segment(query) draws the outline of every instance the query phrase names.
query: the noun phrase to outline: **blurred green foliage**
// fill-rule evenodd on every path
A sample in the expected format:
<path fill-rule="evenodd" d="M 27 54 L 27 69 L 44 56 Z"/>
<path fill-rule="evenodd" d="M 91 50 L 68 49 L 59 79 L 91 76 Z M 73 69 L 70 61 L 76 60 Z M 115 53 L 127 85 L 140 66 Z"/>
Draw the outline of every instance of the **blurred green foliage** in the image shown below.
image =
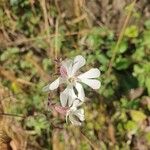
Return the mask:
<path fill-rule="evenodd" d="M 125 34 L 117 50 L 115 61 L 113 62 L 112 71 L 108 76 L 106 76 L 110 60 L 112 57 L 117 41 L 116 32 L 108 28 L 96 27 L 90 28 L 88 33 L 78 36 L 66 36 L 65 34 L 68 30 L 64 23 L 60 22 L 58 31 L 60 35 L 51 37 L 51 49 L 57 49 L 60 57 L 67 57 L 69 58 L 79 54 L 83 55 L 87 61 L 84 71 L 89 69 L 91 67 L 98 67 L 101 71 L 101 79 L 102 85 L 100 89 L 94 93 L 87 88 L 86 93 L 91 100 L 85 105 L 86 120 L 82 128 L 89 138 L 94 141 L 104 150 L 108 149 L 108 146 L 111 150 L 113 144 L 109 132 L 107 135 L 108 125 L 109 123 L 113 124 L 116 141 L 114 145 L 114 149 L 119 150 L 132 149 L 132 136 L 135 136 L 136 140 L 140 141 L 143 137 L 148 148 L 150 145 L 150 134 L 144 130 L 142 130 L 142 122 L 143 124 L 143 128 L 148 128 L 143 122 L 147 119 L 149 119 L 150 107 L 150 79 L 150 20 L 145 20 L 143 27 L 139 28 L 136 24 L 129 25 L 125 30 Z M 30 86 L 26 85 L 23 86 L 4 77 L 0 78 L 0 82 L 11 90 L 14 94 L 17 100 L 16 105 L 12 106 L 9 110 L 10 113 L 21 114 L 28 116 L 23 125 L 26 130 L 33 131 L 33 136 L 41 137 L 41 141 L 46 132 L 53 132 L 51 121 L 54 117 L 50 110 L 46 114 L 47 93 L 42 93 L 42 87 L 47 84 L 46 79 L 42 77 L 40 69 L 35 64 L 30 61 L 29 57 L 39 65 L 45 73 L 49 75 L 52 79 L 56 77 L 55 73 L 54 56 L 48 56 L 49 44 L 46 39 L 41 37 L 46 35 L 45 29 L 43 29 L 42 15 L 43 14 L 38 1 L 32 9 L 28 0 L 10 0 L 10 10 L 16 18 L 15 25 L 15 31 L 21 39 L 23 33 L 24 36 L 29 38 L 36 37 L 34 40 L 28 43 L 23 43 L 13 46 L 2 47 L 0 51 L 0 65 L 11 72 L 13 72 L 16 77 L 32 83 L 34 84 Z M 0 23 L 9 30 L 13 30 L 12 21 L 4 14 L 4 10 L 0 8 Z M 89 144 L 82 139 L 80 143 L 79 149 L 83 150 L 89 149 Z M 47 11 L 49 12 L 55 20 L 58 14 L 55 7 L 51 5 L 51 9 Z M 79 24 L 79 25 L 71 28 L 72 32 L 76 31 L 78 28 L 82 30 L 83 23 Z M 55 34 L 55 27 L 49 27 L 50 34 Z M 137 88 L 143 88 L 143 92 L 137 96 Z M 46 141 L 42 146 L 46 149 L 49 148 Z M 133 100 L 129 94 L 132 89 L 136 89 L 132 94 Z M 60 117 L 57 122 L 56 119 L 53 123 L 59 123 L 62 118 Z M 68 133 L 69 138 L 74 138 L 74 135 Z M 146 105 L 144 105 L 144 97 L 147 97 Z M 72 131 L 64 125 L 61 125 L 67 130 Z M 53 101 L 58 103 L 58 97 Z"/>

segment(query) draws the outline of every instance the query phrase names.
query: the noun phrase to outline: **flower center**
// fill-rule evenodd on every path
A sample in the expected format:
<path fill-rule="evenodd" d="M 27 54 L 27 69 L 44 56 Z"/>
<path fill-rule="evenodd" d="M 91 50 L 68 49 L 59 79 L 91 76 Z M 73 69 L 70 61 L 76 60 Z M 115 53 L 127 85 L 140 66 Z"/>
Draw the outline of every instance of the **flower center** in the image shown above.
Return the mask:
<path fill-rule="evenodd" d="M 70 84 L 74 84 L 76 79 L 74 77 L 70 77 L 68 80 L 68 81 Z"/>

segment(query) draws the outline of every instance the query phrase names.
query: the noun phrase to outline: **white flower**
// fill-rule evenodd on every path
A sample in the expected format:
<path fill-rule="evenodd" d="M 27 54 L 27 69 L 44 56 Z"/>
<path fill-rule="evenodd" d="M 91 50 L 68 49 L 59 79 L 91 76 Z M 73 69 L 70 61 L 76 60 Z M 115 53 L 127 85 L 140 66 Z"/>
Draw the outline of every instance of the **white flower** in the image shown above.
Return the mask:
<path fill-rule="evenodd" d="M 68 118 L 72 124 L 75 125 L 81 125 L 81 122 L 85 120 L 84 114 L 84 110 L 82 109 L 78 109 L 76 108 L 82 104 L 83 103 L 78 100 L 75 100 L 73 103 L 73 104 L 67 112 L 66 115 L 66 122 L 68 122 Z"/>
<path fill-rule="evenodd" d="M 55 81 L 43 88 L 44 91 L 50 90 L 54 90 L 58 88 L 60 84 L 64 83 L 68 84 L 67 85 L 66 89 L 62 92 L 61 91 L 60 97 L 61 105 L 64 107 L 68 105 L 70 107 L 73 103 L 73 101 L 77 98 L 81 100 L 82 101 L 84 101 L 85 95 L 84 90 L 81 84 L 82 83 L 83 83 L 89 86 L 93 89 L 99 89 L 101 84 L 100 81 L 99 81 L 94 78 L 98 78 L 100 76 L 100 72 L 99 69 L 95 68 L 93 68 L 86 72 L 82 74 L 78 75 L 78 71 L 81 67 L 85 65 L 86 62 L 84 58 L 80 55 L 77 56 L 73 59 L 75 60 L 67 60 L 63 61 L 61 66 L 60 69 L 60 77 L 55 80 Z M 75 92 L 76 91 L 78 92 Z"/>

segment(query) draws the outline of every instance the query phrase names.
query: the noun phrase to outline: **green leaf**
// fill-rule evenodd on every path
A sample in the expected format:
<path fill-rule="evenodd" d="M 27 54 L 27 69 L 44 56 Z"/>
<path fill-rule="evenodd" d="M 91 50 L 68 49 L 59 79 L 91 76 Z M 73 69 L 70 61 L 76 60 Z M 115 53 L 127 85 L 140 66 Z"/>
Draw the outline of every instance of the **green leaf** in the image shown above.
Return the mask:
<path fill-rule="evenodd" d="M 36 134 L 40 135 L 43 129 L 45 130 L 48 129 L 49 124 L 47 120 L 46 119 L 45 115 L 41 115 L 43 114 L 39 115 L 35 117 L 32 116 L 27 118 L 26 121 L 26 126 L 30 128 L 32 128 L 32 130 L 34 130 Z"/>
<path fill-rule="evenodd" d="M 34 117 L 30 116 L 32 117 L 28 117 L 26 120 L 26 126 L 31 128 L 32 127 L 35 125 L 35 121 Z"/>
<path fill-rule="evenodd" d="M 118 75 L 118 82 L 122 84 L 119 84 L 120 94 L 122 93 L 122 94 L 126 93 L 130 90 L 138 87 L 138 81 L 133 75 L 128 73 L 129 72 L 123 72 L 119 74 Z"/>
<path fill-rule="evenodd" d="M 10 4 L 13 5 L 17 5 L 19 2 L 19 0 L 10 0 Z"/>
<path fill-rule="evenodd" d="M 12 82 L 11 85 L 12 90 L 16 93 L 22 92 L 21 91 L 21 89 L 18 84 L 15 83 L 17 82 Z"/>
<path fill-rule="evenodd" d="M 147 29 L 150 29 L 150 20 L 147 20 L 144 24 Z"/>
<path fill-rule="evenodd" d="M 138 47 L 134 53 L 133 52 L 132 59 L 134 59 L 136 61 L 142 61 L 142 60 L 144 57 L 145 56 L 144 47 Z"/>
<path fill-rule="evenodd" d="M 122 41 L 119 46 L 118 51 L 119 53 L 123 53 L 127 50 L 128 46 L 127 42 L 126 41 Z"/>
<path fill-rule="evenodd" d="M 51 65 L 52 65 L 52 63 L 51 59 L 45 58 L 44 58 L 42 62 L 42 63 L 44 70 L 48 71 L 49 70 Z"/>
<path fill-rule="evenodd" d="M 138 128 L 138 126 L 136 122 L 132 121 L 128 121 L 125 125 L 125 128 L 129 131 L 136 131 Z"/>
<path fill-rule="evenodd" d="M 107 150 L 107 148 L 106 144 L 102 141 L 100 143 L 101 150 Z"/>
<path fill-rule="evenodd" d="M 149 40 L 150 34 L 150 30 L 148 30 L 144 32 L 143 37 L 143 45 L 148 46 L 146 47 L 150 48 L 150 38 Z"/>
<path fill-rule="evenodd" d="M 1 62 L 2 61 L 15 57 L 15 54 L 19 53 L 19 48 L 15 47 L 11 48 L 6 49 L 1 55 L 0 58 Z"/>
<path fill-rule="evenodd" d="M 96 58 L 101 64 L 106 65 L 109 63 L 109 60 L 106 55 L 102 54 L 96 54 Z"/>
<path fill-rule="evenodd" d="M 0 20 L 2 18 L 4 14 L 3 9 L 0 8 Z"/>
<path fill-rule="evenodd" d="M 149 96 L 150 94 L 150 74 L 148 78 L 147 76 L 145 83 L 148 91 Z"/>
<path fill-rule="evenodd" d="M 133 10 L 134 10 L 134 5 L 135 4 L 131 3 L 125 7 L 125 11 L 128 13 Z"/>
<path fill-rule="evenodd" d="M 126 28 L 125 32 L 125 36 L 130 37 L 128 38 L 133 38 L 137 37 L 139 33 L 138 34 L 139 30 L 138 32 L 138 27 L 134 25 L 131 26 L 127 28 Z"/>
<path fill-rule="evenodd" d="M 131 110 L 130 113 L 132 120 L 136 122 L 141 122 L 146 119 L 146 115 L 141 111 L 133 110 Z"/>
<path fill-rule="evenodd" d="M 105 31 L 100 28 L 93 28 L 90 33 L 87 37 L 86 42 L 89 47 L 89 48 L 94 50 L 99 48 L 99 47 L 103 42 L 103 41 L 102 37 L 104 33 L 105 35 Z"/>
<path fill-rule="evenodd" d="M 145 137 L 148 143 L 150 144 L 150 132 L 148 133 L 146 133 Z"/>
<path fill-rule="evenodd" d="M 120 118 L 123 122 L 127 121 L 127 117 L 126 112 L 122 111 L 119 117 L 119 120 Z"/>
<path fill-rule="evenodd" d="M 119 56 L 116 60 L 115 64 L 115 68 L 118 70 L 123 70 L 128 68 L 131 63 L 129 59 L 120 57 Z"/>

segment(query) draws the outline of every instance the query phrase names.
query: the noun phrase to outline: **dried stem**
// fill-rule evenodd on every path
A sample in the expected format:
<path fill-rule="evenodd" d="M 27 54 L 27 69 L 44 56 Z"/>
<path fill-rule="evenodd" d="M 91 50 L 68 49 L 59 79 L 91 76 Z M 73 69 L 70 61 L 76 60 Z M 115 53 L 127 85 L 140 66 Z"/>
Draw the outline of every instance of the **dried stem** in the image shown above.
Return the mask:
<path fill-rule="evenodd" d="M 134 0 L 131 5 L 131 9 L 130 9 L 128 14 L 123 25 L 121 32 L 120 32 L 118 40 L 113 52 L 112 57 L 109 64 L 108 71 L 106 72 L 107 78 L 109 76 L 112 70 L 112 66 L 114 62 L 116 57 L 117 51 L 122 40 L 124 35 L 125 30 L 129 22 L 129 20 L 132 14 L 132 12 L 136 3 L 136 0 Z"/>
<path fill-rule="evenodd" d="M 58 36 L 59 32 L 58 34 L 59 30 L 58 32 L 59 22 L 59 18 L 56 19 L 55 30 L 55 49 L 54 53 L 55 55 L 55 59 L 57 59 L 60 51 L 58 48 Z"/>
<path fill-rule="evenodd" d="M 15 114 L 4 113 L 0 113 L 0 115 L 4 116 L 17 117 L 22 118 L 26 118 L 26 117 Z"/>
<path fill-rule="evenodd" d="M 94 146 L 96 145 L 92 143 L 89 139 L 90 138 L 86 138 L 88 137 L 81 131 L 80 132 L 81 134 L 90 145 L 94 150 L 98 150 L 100 149 L 96 146 Z"/>
<path fill-rule="evenodd" d="M 15 46 L 26 43 L 31 42 L 38 40 L 43 40 L 49 38 L 50 39 L 55 37 L 56 35 L 57 34 L 53 34 L 49 35 L 41 36 L 30 38 L 26 38 L 16 41 L 12 42 L 8 42 L 5 46 L 7 47 L 8 46 Z M 83 30 L 79 32 L 68 32 L 64 35 L 66 36 L 70 36 L 79 35 L 86 34 L 90 32 L 90 30 L 85 30 L 87 29 Z M 61 36 L 61 34 L 58 34 L 58 36 Z"/>
<path fill-rule="evenodd" d="M 10 80 L 12 82 L 21 83 L 19 84 L 31 86 L 34 85 L 33 83 L 20 78 L 17 78 L 12 71 L 7 70 L 0 66 L 0 75 L 4 76 L 7 80 Z"/>
<path fill-rule="evenodd" d="M 47 36 L 51 35 L 50 34 L 49 28 L 48 15 L 46 5 L 46 0 L 40 0 L 41 8 L 42 6 L 44 20 L 45 24 L 45 28 Z M 47 41 L 49 45 L 49 48 L 47 53 L 50 58 L 53 57 L 53 50 L 51 48 L 51 42 L 49 38 L 48 37 Z"/>

